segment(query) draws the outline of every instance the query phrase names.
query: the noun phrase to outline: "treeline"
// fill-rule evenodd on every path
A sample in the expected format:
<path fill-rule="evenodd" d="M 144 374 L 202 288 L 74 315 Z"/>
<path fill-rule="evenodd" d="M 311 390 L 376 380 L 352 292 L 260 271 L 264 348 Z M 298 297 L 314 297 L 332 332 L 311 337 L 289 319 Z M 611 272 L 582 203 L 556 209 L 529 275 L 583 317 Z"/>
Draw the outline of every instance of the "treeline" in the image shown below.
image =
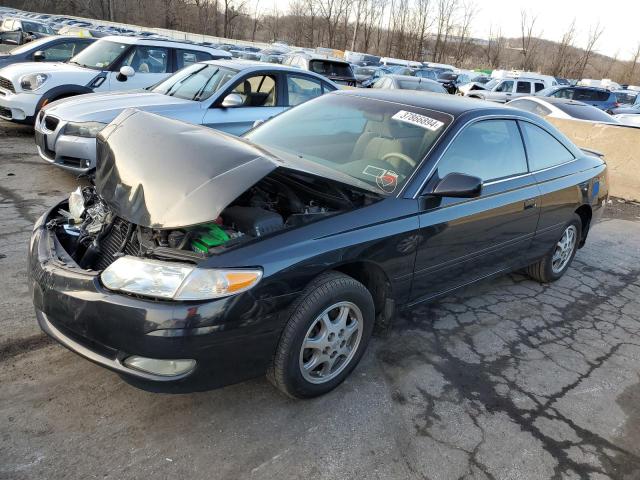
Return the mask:
<path fill-rule="evenodd" d="M 632 48 L 635 52 L 631 61 L 623 61 L 597 53 L 598 45 L 604 32 L 600 25 L 580 26 L 587 35 L 587 43 L 577 45 L 578 26 L 569 19 L 566 33 L 555 42 L 541 39 L 542 30 L 537 17 L 526 11 L 521 12 L 519 38 L 505 38 L 498 27 L 491 26 L 489 38 L 481 39 L 473 36 L 480 0 L 289 0 L 286 8 L 265 0 L 7 0 L 6 4 L 26 10 L 80 16 L 151 27 L 160 27 L 235 39 L 264 42 L 283 41 L 301 47 L 327 47 L 342 50 L 352 50 L 413 60 L 447 63 L 466 68 L 521 68 L 567 78 L 611 78 L 621 83 L 640 84 L 640 45 L 621 45 L 620 54 L 627 55 Z"/>

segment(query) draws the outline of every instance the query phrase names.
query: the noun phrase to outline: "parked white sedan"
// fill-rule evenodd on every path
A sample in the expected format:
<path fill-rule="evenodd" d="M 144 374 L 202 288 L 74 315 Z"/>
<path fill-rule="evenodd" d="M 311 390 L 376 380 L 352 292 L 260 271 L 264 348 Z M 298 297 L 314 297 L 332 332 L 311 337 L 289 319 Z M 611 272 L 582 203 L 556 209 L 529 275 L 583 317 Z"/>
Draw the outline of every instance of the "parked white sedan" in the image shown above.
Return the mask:
<path fill-rule="evenodd" d="M 47 162 L 76 173 L 85 173 L 95 167 L 96 151 L 96 134 L 125 109 L 134 108 L 240 135 L 252 127 L 255 121 L 268 119 L 290 107 L 339 88 L 333 82 L 315 73 L 302 71 L 297 68 L 242 60 L 214 60 L 192 64 L 149 89 L 122 92 L 100 93 L 77 96 L 57 101 L 43 108 L 35 122 L 36 142 L 40 156 Z"/>
<path fill-rule="evenodd" d="M 604 123 L 611 123 L 615 124 L 620 123 L 617 119 L 602 110 L 598 108 L 579 101 L 569 99 L 550 97 L 539 97 L 530 96 L 515 99 L 507 103 L 508 106 L 531 112 L 539 115 L 543 117 L 549 116 L 555 118 L 582 120 Z"/>

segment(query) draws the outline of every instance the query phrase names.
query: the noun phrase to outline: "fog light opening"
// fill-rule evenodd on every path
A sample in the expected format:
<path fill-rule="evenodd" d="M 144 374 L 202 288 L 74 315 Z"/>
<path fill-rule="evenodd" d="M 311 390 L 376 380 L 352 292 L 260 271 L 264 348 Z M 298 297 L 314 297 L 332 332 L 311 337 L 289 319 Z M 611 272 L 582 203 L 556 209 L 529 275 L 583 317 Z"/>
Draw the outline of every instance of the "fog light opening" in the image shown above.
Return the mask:
<path fill-rule="evenodd" d="M 189 372 L 195 368 L 196 361 L 192 359 L 155 359 L 137 356 L 131 356 L 124 359 L 124 365 L 130 368 L 157 375 L 171 377 L 183 375 Z"/>

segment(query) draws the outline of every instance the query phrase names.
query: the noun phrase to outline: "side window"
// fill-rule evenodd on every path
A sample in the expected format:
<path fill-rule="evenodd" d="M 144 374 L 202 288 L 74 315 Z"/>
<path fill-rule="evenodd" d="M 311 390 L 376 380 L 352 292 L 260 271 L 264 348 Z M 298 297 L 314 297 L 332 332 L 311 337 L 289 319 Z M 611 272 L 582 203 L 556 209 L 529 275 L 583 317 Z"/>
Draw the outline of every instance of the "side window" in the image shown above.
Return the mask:
<path fill-rule="evenodd" d="M 574 100 L 583 101 L 594 101 L 595 99 L 592 91 L 583 89 L 575 89 L 573 98 Z"/>
<path fill-rule="evenodd" d="M 485 120 L 473 124 L 465 128 L 454 140 L 438 163 L 437 172 L 440 179 L 452 172 L 462 173 L 480 177 L 484 182 L 525 173 L 528 171 L 524 147 L 516 121 L 512 120 Z"/>
<path fill-rule="evenodd" d="M 536 93 L 544 89 L 545 87 L 546 86 L 542 83 L 536 82 L 534 85 L 534 92 L 536 92 Z"/>
<path fill-rule="evenodd" d="M 276 84 L 275 77 L 268 75 L 259 75 L 246 78 L 238 83 L 233 90 L 233 93 L 237 93 L 243 98 L 245 107 L 272 107 L 276 105 Z"/>
<path fill-rule="evenodd" d="M 149 46 L 136 46 L 125 58 L 120 66 L 131 66 L 135 72 L 142 73 L 167 73 L 168 63 L 168 48 Z"/>
<path fill-rule="evenodd" d="M 557 91 L 551 96 L 558 98 L 561 98 L 570 99 L 574 98 L 574 93 L 575 92 L 570 89 L 561 89 Z"/>
<path fill-rule="evenodd" d="M 176 52 L 176 56 L 177 62 L 176 69 L 178 70 L 195 63 L 212 59 L 212 55 L 207 52 L 186 50 L 178 49 Z"/>
<path fill-rule="evenodd" d="M 600 91 L 596 93 L 596 100 L 606 102 L 604 101 L 611 101 L 616 102 L 615 95 L 608 92 Z M 614 97 L 611 100 L 610 99 L 610 97 Z"/>
<path fill-rule="evenodd" d="M 516 92 L 519 93 L 531 93 L 531 84 L 530 82 L 522 81 L 518 81 L 517 83 Z"/>
<path fill-rule="evenodd" d="M 525 140 L 529 162 L 532 171 L 543 169 L 564 163 L 573 160 L 574 157 L 568 149 L 555 138 L 544 130 L 528 122 L 520 122 Z"/>
<path fill-rule="evenodd" d="M 510 92 L 513 90 L 514 82 L 512 81 L 504 81 L 496 88 L 495 92 Z"/>
<path fill-rule="evenodd" d="M 321 81 L 315 79 L 297 76 L 289 75 L 287 79 L 288 100 L 289 106 L 295 106 L 305 102 L 306 101 L 316 97 L 322 95 L 323 91 L 323 87 Z"/>
<path fill-rule="evenodd" d="M 69 42 L 65 43 L 60 43 L 49 47 L 44 50 L 45 54 L 46 61 L 58 61 L 63 62 L 75 55 L 76 50 L 79 52 L 81 48 L 74 42 Z"/>

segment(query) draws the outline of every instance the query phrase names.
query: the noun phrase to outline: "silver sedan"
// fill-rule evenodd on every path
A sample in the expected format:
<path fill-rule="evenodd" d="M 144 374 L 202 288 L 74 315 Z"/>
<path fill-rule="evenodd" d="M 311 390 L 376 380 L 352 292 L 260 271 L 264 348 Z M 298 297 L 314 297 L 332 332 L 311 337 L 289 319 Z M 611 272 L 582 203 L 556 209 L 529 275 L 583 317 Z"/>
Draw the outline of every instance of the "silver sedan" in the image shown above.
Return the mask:
<path fill-rule="evenodd" d="M 39 154 L 47 162 L 76 173 L 85 173 L 95 168 L 96 154 L 96 134 L 125 109 L 134 108 L 240 135 L 252 127 L 256 121 L 268 119 L 286 109 L 323 94 L 338 89 L 336 84 L 319 75 L 292 67 L 237 60 L 213 60 L 193 64 L 177 72 L 167 79 L 145 90 L 81 95 L 54 102 L 42 109 L 35 122 L 35 139 Z"/>

